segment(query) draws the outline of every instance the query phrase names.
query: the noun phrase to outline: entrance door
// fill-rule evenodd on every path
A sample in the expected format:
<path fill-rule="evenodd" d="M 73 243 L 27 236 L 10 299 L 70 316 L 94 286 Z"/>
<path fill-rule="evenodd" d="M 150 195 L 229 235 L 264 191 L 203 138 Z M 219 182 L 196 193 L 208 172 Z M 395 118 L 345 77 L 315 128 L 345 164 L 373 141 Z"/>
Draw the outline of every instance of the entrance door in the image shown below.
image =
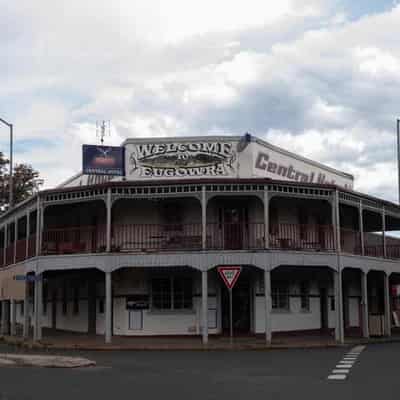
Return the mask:
<path fill-rule="evenodd" d="M 223 218 L 224 240 L 224 248 L 234 250 L 243 249 L 244 241 L 245 225 L 247 218 L 247 209 L 242 205 L 225 205 L 223 208 Z"/>
<path fill-rule="evenodd" d="M 249 278 L 240 276 L 238 281 L 232 291 L 233 319 L 233 328 L 234 334 L 248 334 L 250 331 L 251 297 L 250 282 Z M 229 292 L 224 284 L 221 291 L 222 303 L 222 329 L 225 334 L 229 334 L 230 330 L 230 320 L 229 297 Z"/>
<path fill-rule="evenodd" d="M 96 321 L 97 313 L 96 315 L 97 309 L 96 311 L 97 306 L 96 299 L 96 281 L 94 280 L 89 280 L 88 285 L 88 333 L 91 334 L 96 334 Z"/>
<path fill-rule="evenodd" d="M 320 288 L 320 302 L 321 322 L 321 330 L 326 330 L 328 327 L 328 302 L 327 289 L 325 288 Z"/>
<path fill-rule="evenodd" d="M 57 327 L 57 290 L 53 290 L 52 295 L 52 329 L 56 329 Z M 25 310 L 25 312 L 28 312 L 28 310 Z"/>

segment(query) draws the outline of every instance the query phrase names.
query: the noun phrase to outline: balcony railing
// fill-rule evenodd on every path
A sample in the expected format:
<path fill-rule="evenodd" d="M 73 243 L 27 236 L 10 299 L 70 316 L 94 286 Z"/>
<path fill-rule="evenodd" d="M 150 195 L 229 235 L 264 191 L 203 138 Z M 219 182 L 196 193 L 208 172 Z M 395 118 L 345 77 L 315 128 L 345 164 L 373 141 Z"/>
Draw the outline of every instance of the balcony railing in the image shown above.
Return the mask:
<path fill-rule="evenodd" d="M 105 226 L 86 226 L 84 227 L 58 228 L 47 229 L 43 232 L 42 241 L 43 245 L 41 251 L 42 255 L 61 254 L 90 253 L 99 252 L 104 252 L 106 249 L 106 230 Z"/>
<path fill-rule="evenodd" d="M 211 223 L 206 224 L 205 250 L 261 250 L 267 248 L 299 251 L 335 251 L 334 227 L 330 225 L 271 224 L 269 228 L 267 245 L 265 238 L 265 223 Z M 172 251 L 198 251 L 203 249 L 203 231 L 201 223 L 183 224 L 113 224 L 111 231 L 111 252 L 149 252 Z M 43 231 L 41 253 L 45 255 L 91 253 L 103 253 L 107 251 L 106 225 L 94 226 L 73 227 L 61 228 L 51 228 Z M 22 239 L 0 250 L 0 266 L 9 265 L 27 259 L 36 255 L 36 236 L 32 235 L 27 239 Z M 360 232 L 347 229 L 341 229 L 341 248 L 343 252 L 358 255 L 362 255 L 361 238 Z M 384 255 L 382 235 L 371 233 L 364 233 L 364 256 L 383 257 Z M 386 244 L 386 258 L 400 258 L 400 239 L 391 238 Z"/>
<path fill-rule="evenodd" d="M 127 252 L 189 250 L 201 250 L 203 245 L 202 240 L 202 225 L 199 223 L 189 224 L 121 224 L 111 226 L 111 252 Z M 104 252 L 106 248 L 106 240 L 105 227 L 92 227 L 50 229 L 43 232 L 43 241 L 42 254 L 63 254 Z M 334 250 L 334 238 L 332 226 L 311 225 L 279 224 L 270 228 L 269 239 L 269 247 L 277 249 L 308 250 L 330 251 Z M 206 249 L 229 250 L 265 249 L 265 234 L 264 223 L 207 223 L 206 228 Z"/>

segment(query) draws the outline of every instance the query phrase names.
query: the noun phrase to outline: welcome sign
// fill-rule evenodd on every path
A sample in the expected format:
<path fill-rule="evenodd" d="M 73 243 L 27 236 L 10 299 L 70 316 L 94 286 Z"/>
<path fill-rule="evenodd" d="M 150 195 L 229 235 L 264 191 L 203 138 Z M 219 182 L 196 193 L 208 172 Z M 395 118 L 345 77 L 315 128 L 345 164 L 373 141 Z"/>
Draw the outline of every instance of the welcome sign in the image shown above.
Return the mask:
<path fill-rule="evenodd" d="M 234 145 L 230 142 L 218 141 L 188 141 L 186 142 L 156 143 L 148 143 L 129 145 L 129 155 L 128 166 L 129 174 L 141 178 L 179 178 L 230 176 L 236 171 L 236 153 Z"/>

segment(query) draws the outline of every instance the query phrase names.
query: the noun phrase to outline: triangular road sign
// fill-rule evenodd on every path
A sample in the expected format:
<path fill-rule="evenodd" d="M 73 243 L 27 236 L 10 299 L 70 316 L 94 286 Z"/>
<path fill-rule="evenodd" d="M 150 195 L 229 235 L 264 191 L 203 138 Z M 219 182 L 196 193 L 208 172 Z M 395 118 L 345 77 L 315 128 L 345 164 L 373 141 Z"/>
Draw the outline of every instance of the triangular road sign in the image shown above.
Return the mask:
<path fill-rule="evenodd" d="M 221 266 L 223 267 L 218 267 L 218 271 L 220 275 L 228 289 L 232 289 L 237 281 L 239 277 L 241 271 L 241 267 L 239 266 Z"/>

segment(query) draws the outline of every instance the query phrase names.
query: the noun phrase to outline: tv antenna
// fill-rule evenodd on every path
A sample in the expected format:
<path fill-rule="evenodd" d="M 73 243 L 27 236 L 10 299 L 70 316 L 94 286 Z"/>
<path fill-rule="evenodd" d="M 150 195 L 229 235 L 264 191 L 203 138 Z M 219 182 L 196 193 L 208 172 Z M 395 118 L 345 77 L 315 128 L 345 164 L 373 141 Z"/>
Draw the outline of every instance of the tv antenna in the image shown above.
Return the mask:
<path fill-rule="evenodd" d="M 96 121 L 96 136 L 101 138 L 100 139 L 101 145 L 105 144 L 104 143 L 104 137 L 106 136 L 110 136 L 110 123 L 109 119 L 108 121 L 103 120 L 101 121 Z"/>

